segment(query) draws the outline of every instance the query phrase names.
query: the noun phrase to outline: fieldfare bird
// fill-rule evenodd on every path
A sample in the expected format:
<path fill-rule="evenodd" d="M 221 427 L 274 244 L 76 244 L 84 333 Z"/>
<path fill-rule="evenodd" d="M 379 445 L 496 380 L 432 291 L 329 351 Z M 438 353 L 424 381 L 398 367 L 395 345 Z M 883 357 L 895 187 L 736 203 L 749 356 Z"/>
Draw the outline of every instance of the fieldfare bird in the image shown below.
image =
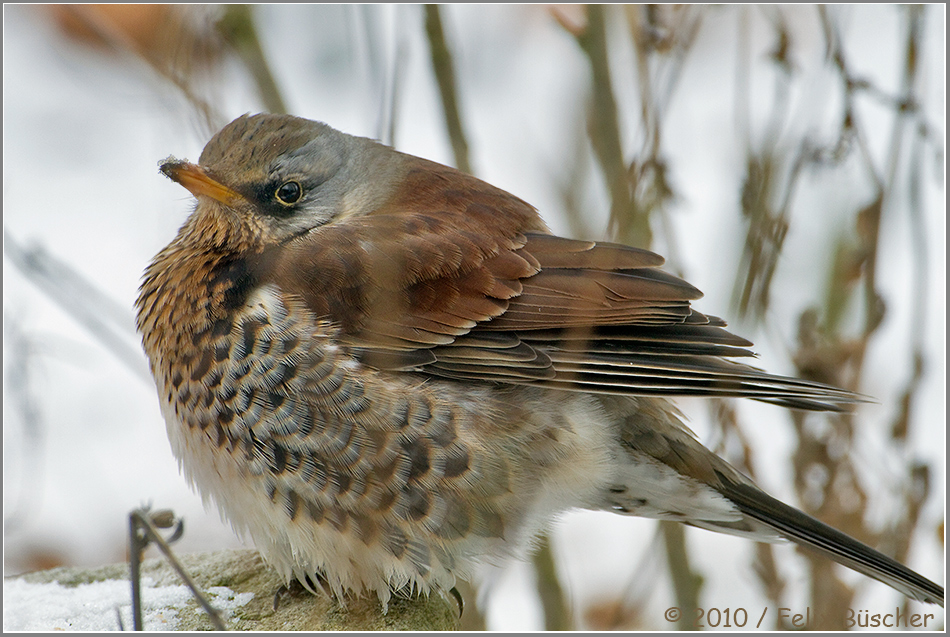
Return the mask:
<path fill-rule="evenodd" d="M 738 362 L 752 344 L 724 330 L 724 322 L 691 309 L 700 291 L 658 268 L 664 259 L 648 251 L 611 243 L 574 240 L 552 236 L 532 205 L 467 174 L 301 118 L 263 114 L 238 118 L 210 139 L 197 165 L 168 158 L 160 170 L 195 195 L 198 204 L 175 238 L 147 268 L 138 300 L 138 324 L 157 387 L 171 445 L 188 480 L 229 519 L 237 531 L 249 533 L 262 554 L 286 579 L 321 576 L 334 594 L 373 589 L 385 606 L 393 590 L 445 590 L 480 561 L 493 562 L 518 552 L 558 512 L 578 507 L 669 520 L 764 541 L 792 540 L 921 601 L 943 604 L 944 589 L 894 560 L 767 495 L 691 435 L 667 397 L 678 395 L 747 397 L 796 409 L 843 410 L 859 399 L 850 392 L 803 380 L 772 375 Z"/>

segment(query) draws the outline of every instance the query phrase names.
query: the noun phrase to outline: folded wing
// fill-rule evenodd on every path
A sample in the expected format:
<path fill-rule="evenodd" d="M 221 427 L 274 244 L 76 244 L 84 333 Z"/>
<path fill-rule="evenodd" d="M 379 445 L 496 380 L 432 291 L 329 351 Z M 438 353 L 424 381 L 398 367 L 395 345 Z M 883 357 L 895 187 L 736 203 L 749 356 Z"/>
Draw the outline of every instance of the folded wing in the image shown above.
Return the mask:
<path fill-rule="evenodd" d="M 545 233 L 531 207 L 509 196 L 493 198 L 483 185 L 469 193 L 431 191 L 438 201 L 418 201 L 319 227 L 262 258 L 286 290 L 297 295 L 317 314 L 339 325 L 342 338 L 365 363 L 386 370 L 400 370 L 459 380 L 542 385 L 568 390 L 645 395 L 741 396 L 801 409 L 838 410 L 858 399 L 853 393 L 816 383 L 773 375 L 733 360 L 752 356 L 751 343 L 726 331 L 723 320 L 696 312 L 689 304 L 703 295 L 690 284 L 657 268 L 664 260 L 652 252 L 615 244 L 565 239 Z"/>

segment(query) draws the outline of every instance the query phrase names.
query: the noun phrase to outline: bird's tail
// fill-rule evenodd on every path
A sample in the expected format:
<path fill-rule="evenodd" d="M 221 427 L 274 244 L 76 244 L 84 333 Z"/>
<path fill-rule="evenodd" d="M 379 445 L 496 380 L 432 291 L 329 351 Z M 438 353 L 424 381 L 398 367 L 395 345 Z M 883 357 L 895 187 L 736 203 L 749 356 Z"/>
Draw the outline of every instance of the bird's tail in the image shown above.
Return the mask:
<path fill-rule="evenodd" d="M 720 483 L 718 490 L 745 515 L 773 530 L 782 537 L 828 557 L 833 560 L 856 571 L 887 584 L 912 599 L 944 606 L 944 588 L 922 576 L 891 558 L 843 533 L 768 495 L 752 485 L 737 482 L 718 472 Z"/>

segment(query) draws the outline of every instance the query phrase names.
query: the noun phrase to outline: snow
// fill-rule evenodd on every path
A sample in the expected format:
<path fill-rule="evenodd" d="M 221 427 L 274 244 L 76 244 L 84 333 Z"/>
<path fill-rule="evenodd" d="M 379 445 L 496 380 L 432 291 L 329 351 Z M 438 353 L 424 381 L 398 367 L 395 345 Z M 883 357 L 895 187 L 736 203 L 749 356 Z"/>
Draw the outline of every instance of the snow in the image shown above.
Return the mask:
<path fill-rule="evenodd" d="M 131 630 L 132 622 L 130 585 L 128 581 L 118 580 L 99 581 L 72 586 L 64 586 L 56 582 L 46 583 L 34 583 L 15 578 L 4 579 L 3 592 L 3 631 L 98 631 Z M 143 624 L 146 631 L 168 631 L 177 629 L 179 613 L 191 612 L 204 613 L 201 609 L 187 606 L 193 599 L 191 591 L 185 586 L 156 586 L 151 578 L 145 576 L 142 580 Z M 249 602 L 254 595 L 250 593 L 237 594 L 225 587 L 211 587 L 206 590 L 212 605 L 226 617 L 228 612 Z"/>

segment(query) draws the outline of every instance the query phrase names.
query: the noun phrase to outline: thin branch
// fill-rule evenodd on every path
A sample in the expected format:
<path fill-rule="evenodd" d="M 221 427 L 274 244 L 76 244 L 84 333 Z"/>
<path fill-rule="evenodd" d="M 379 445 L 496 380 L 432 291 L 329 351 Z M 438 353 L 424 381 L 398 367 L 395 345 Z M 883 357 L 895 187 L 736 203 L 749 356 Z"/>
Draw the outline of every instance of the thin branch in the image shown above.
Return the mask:
<path fill-rule="evenodd" d="M 178 560 L 169 545 L 180 538 L 184 530 L 183 520 L 177 518 L 169 511 L 158 511 L 152 514 L 147 507 L 132 511 L 129 516 L 130 546 L 130 577 L 132 593 L 133 630 L 139 631 L 143 630 L 141 602 L 141 563 L 143 552 L 149 543 L 153 542 L 165 556 L 171 566 L 190 590 L 200 606 L 205 610 L 216 630 L 223 631 L 228 630 L 218 611 L 214 608 Z M 167 540 L 158 532 L 157 526 L 164 528 L 176 527 Z"/>
<path fill-rule="evenodd" d="M 11 533 L 24 527 L 29 515 L 42 509 L 45 451 L 44 439 L 45 430 L 41 408 L 41 399 L 31 391 L 34 365 L 36 361 L 35 344 L 22 328 L 21 322 L 7 316 L 4 325 L 4 334 L 6 345 L 4 352 L 4 396 L 12 412 L 20 417 L 12 419 L 23 432 L 23 442 L 11 456 L 16 459 L 8 467 L 12 476 L 18 468 L 23 474 L 17 485 L 15 480 L 8 481 L 5 486 L 10 486 L 11 492 L 16 491 L 16 495 L 7 498 L 4 510 L 4 533 Z M 5 428 L 4 442 L 8 442 L 7 435 L 11 430 Z M 12 429 L 11 421 L 6 421 L 6 425 Z"/>
<path fill-rule="evenodd" d="M 565 631 L 573 629 L 570 607 L 566 599 L 556 571 L 556 566 L 548 534 L 544 534 L 539 539 L 537 548 L 532 558 L 538 577 L 537 587 L 539 592 L 545 619 L 545 631 Z"/>
<path fill-rule="evenodd" d="M 469 157 L 468 143 L 463 128 L 459 109 L 453 59 L 445 39 L 439 6 L 428 3 L 425 7 L 425 27 L 430 47 L 432 64 L 441 96 L 446 125 L 455 158 L 456 168 L 469 174 L 473 173 Z"/>
<path fill-rule="evenodd" d="M 193 51 L 189 50 L 182 56 L 175 60 L 140 47 L 120 29 L 104 17 L 90 5 L 70 4 L 57 5 L 91 30 L 110 47 L 120 53 L 128 54 L 129 59 L 142 62 L 160 77 L 178 89 L 187 101 L 201 117 L 205 127 L 216 131 L 222 124 L 222 116 L 209 101 L 198 95 L 191 80 L 190 68 L 180 69 L 179 60 L 187 65 L 193 64 Z M 179 16 L 180 23 L 172 25 L 163 25 L 176 39 L 175 44 L 181 44 L 195 35 L 186 27 L 187 23 L 184 16 Z M 171 9 L 180 9 L 174 5 Z"/>
<path fill-rule="evenodd" d="M 680 614 L 677 624 L 680 630 L 695 630 L 695 616 L 686 610 L 700 608 L 700 593 L 703 583 L 703 576 L 692 570 L 688 557 L 685 536 L 685 528 L 683 524 L 664 520 L 659 522 L 660 527 L 667 550 L 668 567 L 672 580 L 677 606 L 685 611 Z"/>
<path fill-rule="evenodd" d="M 138 377 L 150 385 L 152 378 L 144 363 L 145 359 L 140 348 L 130 345 L 130 341 L 138 341 L 131 313 L 104 293 L 69 265 L 53 256 L 41 247 L 24 248 L 4 230 L 4 252 L 13 264 L 55 302 L 81 324 Z"/>
<path fill-rule="evenodd" d="M 222 36 L 232 47 L 255 81 L 260 96 L 266 108 L 270 113 L 279 114 L 288 113 L 287 108 L 264 54 L 256 28 L 251 6 L 243 4 L 226 5 L 224 13 L 217 26 Z"/>
<path fill-rule="evenodd" d="M 623 154 L 617 106 L 610 76 L 605 9 L 602 5 L 587 5 L 587 27 L 574 32 L 575 38 L 588 59 L 591 69 L 591 106 L 588 124 L 588 130 L 594 152 L 604 177 L 611 198 L 610 223 L 618 240 L 648 248 L 652 243 L 652 233 L 647 216 L 637 214 L 633 206 L 628 170 Z"/>

